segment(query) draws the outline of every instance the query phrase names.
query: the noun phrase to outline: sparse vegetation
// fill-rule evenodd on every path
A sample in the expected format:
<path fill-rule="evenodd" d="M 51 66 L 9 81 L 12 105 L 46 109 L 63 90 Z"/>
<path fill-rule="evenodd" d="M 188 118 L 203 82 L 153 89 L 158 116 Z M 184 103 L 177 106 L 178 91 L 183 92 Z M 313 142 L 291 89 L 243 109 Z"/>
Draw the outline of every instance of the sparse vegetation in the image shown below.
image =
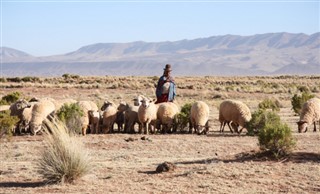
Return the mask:
<path fill-rule="evenodd" d="M 15 102 L 20 98 L 21 98 L 22 94 L 19 92 L 14 92 L 10 93 L 2 97 L 2 99 L 0 101 L 0 105 L 9 105 Z"/>
<path fill-rule="evenodd" d="M 179 114 L 178 115 L 178 129 L 181 131 L 185 131 L 189 123 L 190 117 L 190 112 L 192 104 L 191 103 L 187 103 L 183 105 Z"/>
<path fill-rule="evenodd" d="M 258 104 L 258 108 L 263 110 L 270 109 L 273 111 L 280 111 L 280 109 L 281 105 L 279 101 L 275 99 L 266 99 L 264 100 Z"/>
<path fill-rule="evenodd" d="M 295 94 L 291 99 L 292 108 L 296 114 L 300 114 L 300 112 L 304 103 L 308 100 L 314 97 L 315 97 L 315 95 L 308 93 L 304 92 L 300 95 Z"/>
<path fill-rule="evenodd" d="M 38 168 L 38 172 L 45 178 L 47 183 L 70 183 L 88 173 L 91 169 L 89 154 L 84 147 L 84 146 L 80 139 L 67 132 L 67 130 L 63 123 L 62 123 L 57 120 L 51 121 L 46 121 L 48 129 L 47 131 L 51 131 L 51 133 L 46 132 L 45 139 L 46 148 L 42 151 L 41 156 L 37 164 Z"/>
<path fill-rule="evenodd" d="M 81 133 L 81 122 L 79 122 L 80 118 L 84 114 L 80 107 L 77 103 L 73 103 L 69 105 L 67 104 L 63 105 L 57 113 L 58 118 L 66 125 L 69 130 L 70 131 L 71 131 L 78 134 Z"/>
<path fill-rule="evenodd" d="M 295 141 L 293 137 L 292 138 L 292 133 L 290 128 L 287 124 L 279 122 L 272 123 L 268 122 L 265 127 L 260 130 L 259 131 L 259 135 L 258 137 L 260 149 L 263 151 L 272 153 L 276 158 L 287 155 L 292 151 L 295 145 Z"/>
<path fill-rule="evenodd" d="M 18 123 L 19 119 L 15 116 L 10 116 L 10 111 L 3 111 L 5 112 L 0 112 L 0 139 L 3 134 L 8 134 L 10 137 L 13 133 L 13 130 L 17 123 Z"/>
<path fill-rule="evenodd" d="M 280 116 L 275 113 L 276 112 L 264 110 L 263 109 L 259 109 L 252 114 L 252 118 L 248 124 L 247 125 L 248 135 L 256 135 L 260 132 L 259 131 L 263 129 L 268 125 L 273 123 L 276 124 L 280 123 Z"/>

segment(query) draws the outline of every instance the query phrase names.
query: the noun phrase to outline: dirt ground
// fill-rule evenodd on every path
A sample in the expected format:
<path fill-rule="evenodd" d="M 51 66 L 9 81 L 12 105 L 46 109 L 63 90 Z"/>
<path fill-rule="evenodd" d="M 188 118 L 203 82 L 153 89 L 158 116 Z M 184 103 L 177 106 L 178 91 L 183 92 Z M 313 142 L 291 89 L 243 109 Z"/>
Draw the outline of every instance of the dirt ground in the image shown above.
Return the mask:
<path fill-rule="evenodd" d="M 163 135 L 147 135 L 147 140 L 143 140 L 144 134 L 110 134 L 88 135 L 84 137 L 79 136 L 91 154 L 93 170 L 84 177 L 71 184 L 46 185 L 36 169 L 36 161 L 38 160 L 40 151 L 44 148 L 43 135 L 34 136 L 26 135 L 0 138 L 0 193 L 137 193 L 252 193 L 320 193 L 320 131 L 314 132 L 310 130 L 306 133 L 298 134 L 296 124 L 298 117 L 292 112 L 289 99 L 286 94 L 277 94 L 282 101 L 283 107 L 279 113 L 281 119 L 290 126 L 297 141 L 297 145 L 290 157 L 283 160 L 269 160 L 265 158 L 255 158 L 250 155 L 259 150 L 257 137 L 232 134 L 226 129 L 224 134 L 218 133 L 219 127 L 217 105 L 222 99 L 216 100 L 211 98 L 213 94 L 206 90 L 196 91 L 180 90 L 180 100 L 182 104 L 193 99 L 206 101 L 211 106 L 211 127 L 208 135 L 173 134 Z M 61 98 L 88 99 L 99 101 L 108 98 L 120 100 L 124 99 L 128 100 L 138 92 L 134 90 L 81 89 L 71 88 L 67 89 L 61 88 L 41 88 L 28 87 L 16 89 L 17 88 L 1 89 L 1 95 L 14 91 L 20 91 L 29 96 Z M 250 108 L 255 109 L 259 101 L 267 96 L 272 96 L 276 94 L 247 93 L 239 93 L 233 91 L 222 93 L 230 98 L 237 98 L 247 102 Z M 172 162 L 177 166 L 173 172 L 156 173 L 157 165 L 164 162 Z M 149 90 L 142 92 L 151 95 L 153 91 Z M 135 141 L 126 141 L 130 136 Z"/>

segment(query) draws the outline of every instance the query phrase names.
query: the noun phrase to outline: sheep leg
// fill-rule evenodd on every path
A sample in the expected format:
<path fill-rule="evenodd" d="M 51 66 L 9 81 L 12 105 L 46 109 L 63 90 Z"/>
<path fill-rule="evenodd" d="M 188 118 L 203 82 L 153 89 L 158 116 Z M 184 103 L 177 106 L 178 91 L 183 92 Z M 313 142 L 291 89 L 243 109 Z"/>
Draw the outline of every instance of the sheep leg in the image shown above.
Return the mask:
<path fill-rule="evenodd" d="M 145 129 L 144 134 L 148 135 L 149 129 L 149 125 L 151 124 L 147 122 L 145 126 Z"/>
<path fill-rule="evenodd" d="M 316 120 L 314 123 L 314 132 L 316 132 Z"/>
<path fill-rule="evenodd" d="M 85 126 L 81 128 L 83 129 L 80 131 L 82 131 L 82 135 L 85 136 L 86 135 L 86 131 L 87 127 Z"/>
<path fill-rule="evenodd" d="M 231 132 L 232 134 L 233 132 L 233 131 L 231 127 L 230 126 L 230 122 L 226 122 L 225 124 L 227 124 Z M 236 132 L 237 132 L 237 131 L 236 130 Z"/>
<path fill-rule="evenodd" d="M 220 134 L 222 131 L 223 123 L 225 122 L 220 122 L 220 132 L 219 130 Z"/>

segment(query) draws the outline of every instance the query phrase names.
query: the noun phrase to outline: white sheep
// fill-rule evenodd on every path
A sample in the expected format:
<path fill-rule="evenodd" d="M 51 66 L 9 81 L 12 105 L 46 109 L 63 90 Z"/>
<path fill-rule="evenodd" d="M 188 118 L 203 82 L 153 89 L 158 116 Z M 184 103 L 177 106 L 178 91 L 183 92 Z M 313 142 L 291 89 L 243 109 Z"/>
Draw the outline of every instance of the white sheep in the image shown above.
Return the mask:
<path fill-rule="evenodd" d="M 103 111 L 102 116 L 102 132 L 105 133 L 113 132 L 113 129 L 116 118 L 117 111 L 117 107 L 116 107 L 115 103 L 114 103 L 110 101 L 105 101 L 101 108 L 101 111 Z"/>
<path fill-rule="evenodd" d="M 192 105 L 190 113 L 190 119 L 191 123 L 190 124 L 189 133 L 193 133 L 193 127 L 197 133 L 199 135 L 203 133 L 206 134 L 209 130 L 209 123 L 208 123 L 210 111 L 209 107 L 205 102 L 201 101 L 197 101 Z"/>
<path fill-rule="evenodd" d="M 24 99 L 20 99 L 14 103 L 10 105 L 9 110 L 10 108 L 10 116 L 17 116 L 19 120 L 15 128 L 14 133 L 19 133 L 19 135 L 22 131 L 22 130 L 26 131 L 28 127 L 24 124 L 26 123 L 24 119 L 25 116 L 23 115 L 28 115 L 28 117 L 31 117 L 31 110 L 29 115 L 25 113 L 24 113 L 26 109 L 30 110 L 31 108 L 31 104 L 27 101 Z M 30 120 L 31 119 L 27 120 L 30 121 Z"/>
<path fill-rule="evenodd" d="M 147 134 L 149 133 L 149 129 L 150 127 L 150 131 L 153 132 L 155 131 L 154 128 L 157 122 L 157 117 L 158 105 L 154 103 L 154 100 L 151 100 L 147 98 L 143 98 L 141 101 L 141 104 L 138 110 L 138 117 L 140 122 L 142 126 L 141 130 L 139 132 L 141 133 L 143 129 L 144 131 L 144 133 Z"/>
<path fill-rule="evenodd" d="M 138 113 L 139 106 L 141 105 L 141 102 L 143 98 L 141 95 L 136 98 L 133 99 L 134 103 L 134 105 L 132 105 L 126 104 L 125 115 L 125 126 L 124 126 L 126 134 L 127 133 L 135 133 L 134 125 L 137 123 L 139 124 L 139 131 L 141 131 L 141 124 L 139 120 Z"/>
<path fill-rule="evenodd" d="M 158 119 L 162 129 L 162 133 L 173 132 L 175 132 L 177 127 L 177 115 L 180 111 L 179 107 L 174 103 L 172 102 L 166 102 L 158 104 L 157 119 Z M 173 129 L 171 132 L 171 128 L 173 127 Z"/>
<path fill-rule="evenodd" d="M 243 128 L 245 128 L 247 123 L 251 120 L 251 112 L 247 105 L 240 101 L 232 100 L 225 100 L 220 104 L 219 113 L 219 120 L 221 124 L 220 127 L 220 132 L 223 132 L 225 124 L 227 123 L 229 127 L 231 132 L 233 132 L 229 124 L 230 122 L 232 123 L 232 127 L 236 132 L 240 134 L 242 132 Z M 238 130 L 238 126 L 242 127 L 239 132 Z"/>
<path fill-rule="evenodd" d="M 316 98 L 313 98 L 304 103 L 301 111 L 300 118 L 299 122 L 297 122 L 298 126 L 298 130 L 300 134 L 302 131 L 306 132 L 308 128 L 309 125 L 314 124 L 314 133 L 316 130 L 316 122 L 320 122 L 320 99 Z"/>
<path fill-rule="evenodd" d="M 82 135 L 86 135 L 86 132 L 89 125 L 89 113 L 87 113 L 91 110 L 96 111 L 98 111 L 98 107 L 97 106 L 94 102 L 90 101 L 79 101 L 77 103 L 84 114 L 80 117 L 81 129 Z"/>
<path fill-rule="evenodd" d="M 31 134 L 36 135 L 36 133 L 40 131 L 42 126 L 43 121 L 50 115 L 55 112 L 55 107 L 54 103 L 50 100 L 48 100 L 44 99 L 46 100 L 41 100 L 33 106 L 32 110 L 32 114 L 30 122 L 30 128 Z"/>

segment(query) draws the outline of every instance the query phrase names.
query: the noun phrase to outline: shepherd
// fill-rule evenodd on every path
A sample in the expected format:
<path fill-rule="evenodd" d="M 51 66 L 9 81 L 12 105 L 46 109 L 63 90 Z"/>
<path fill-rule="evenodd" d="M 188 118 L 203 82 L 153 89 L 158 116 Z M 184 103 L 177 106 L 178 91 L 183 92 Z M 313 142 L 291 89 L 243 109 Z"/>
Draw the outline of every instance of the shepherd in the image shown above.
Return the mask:
<path fill-rule="evenodd" d="M 156 89 L 156 95 L 157 99 L 156 103 L 167 102 L 173 102 L 174 99 L 176 94 L 176 85 L 174 81 L 174 79 L 171 75 L 171 70 L 172 72 L 171 66 L 170 64 L 166 64 L 163 75 L 159 78 L 158 83 Z"/>

